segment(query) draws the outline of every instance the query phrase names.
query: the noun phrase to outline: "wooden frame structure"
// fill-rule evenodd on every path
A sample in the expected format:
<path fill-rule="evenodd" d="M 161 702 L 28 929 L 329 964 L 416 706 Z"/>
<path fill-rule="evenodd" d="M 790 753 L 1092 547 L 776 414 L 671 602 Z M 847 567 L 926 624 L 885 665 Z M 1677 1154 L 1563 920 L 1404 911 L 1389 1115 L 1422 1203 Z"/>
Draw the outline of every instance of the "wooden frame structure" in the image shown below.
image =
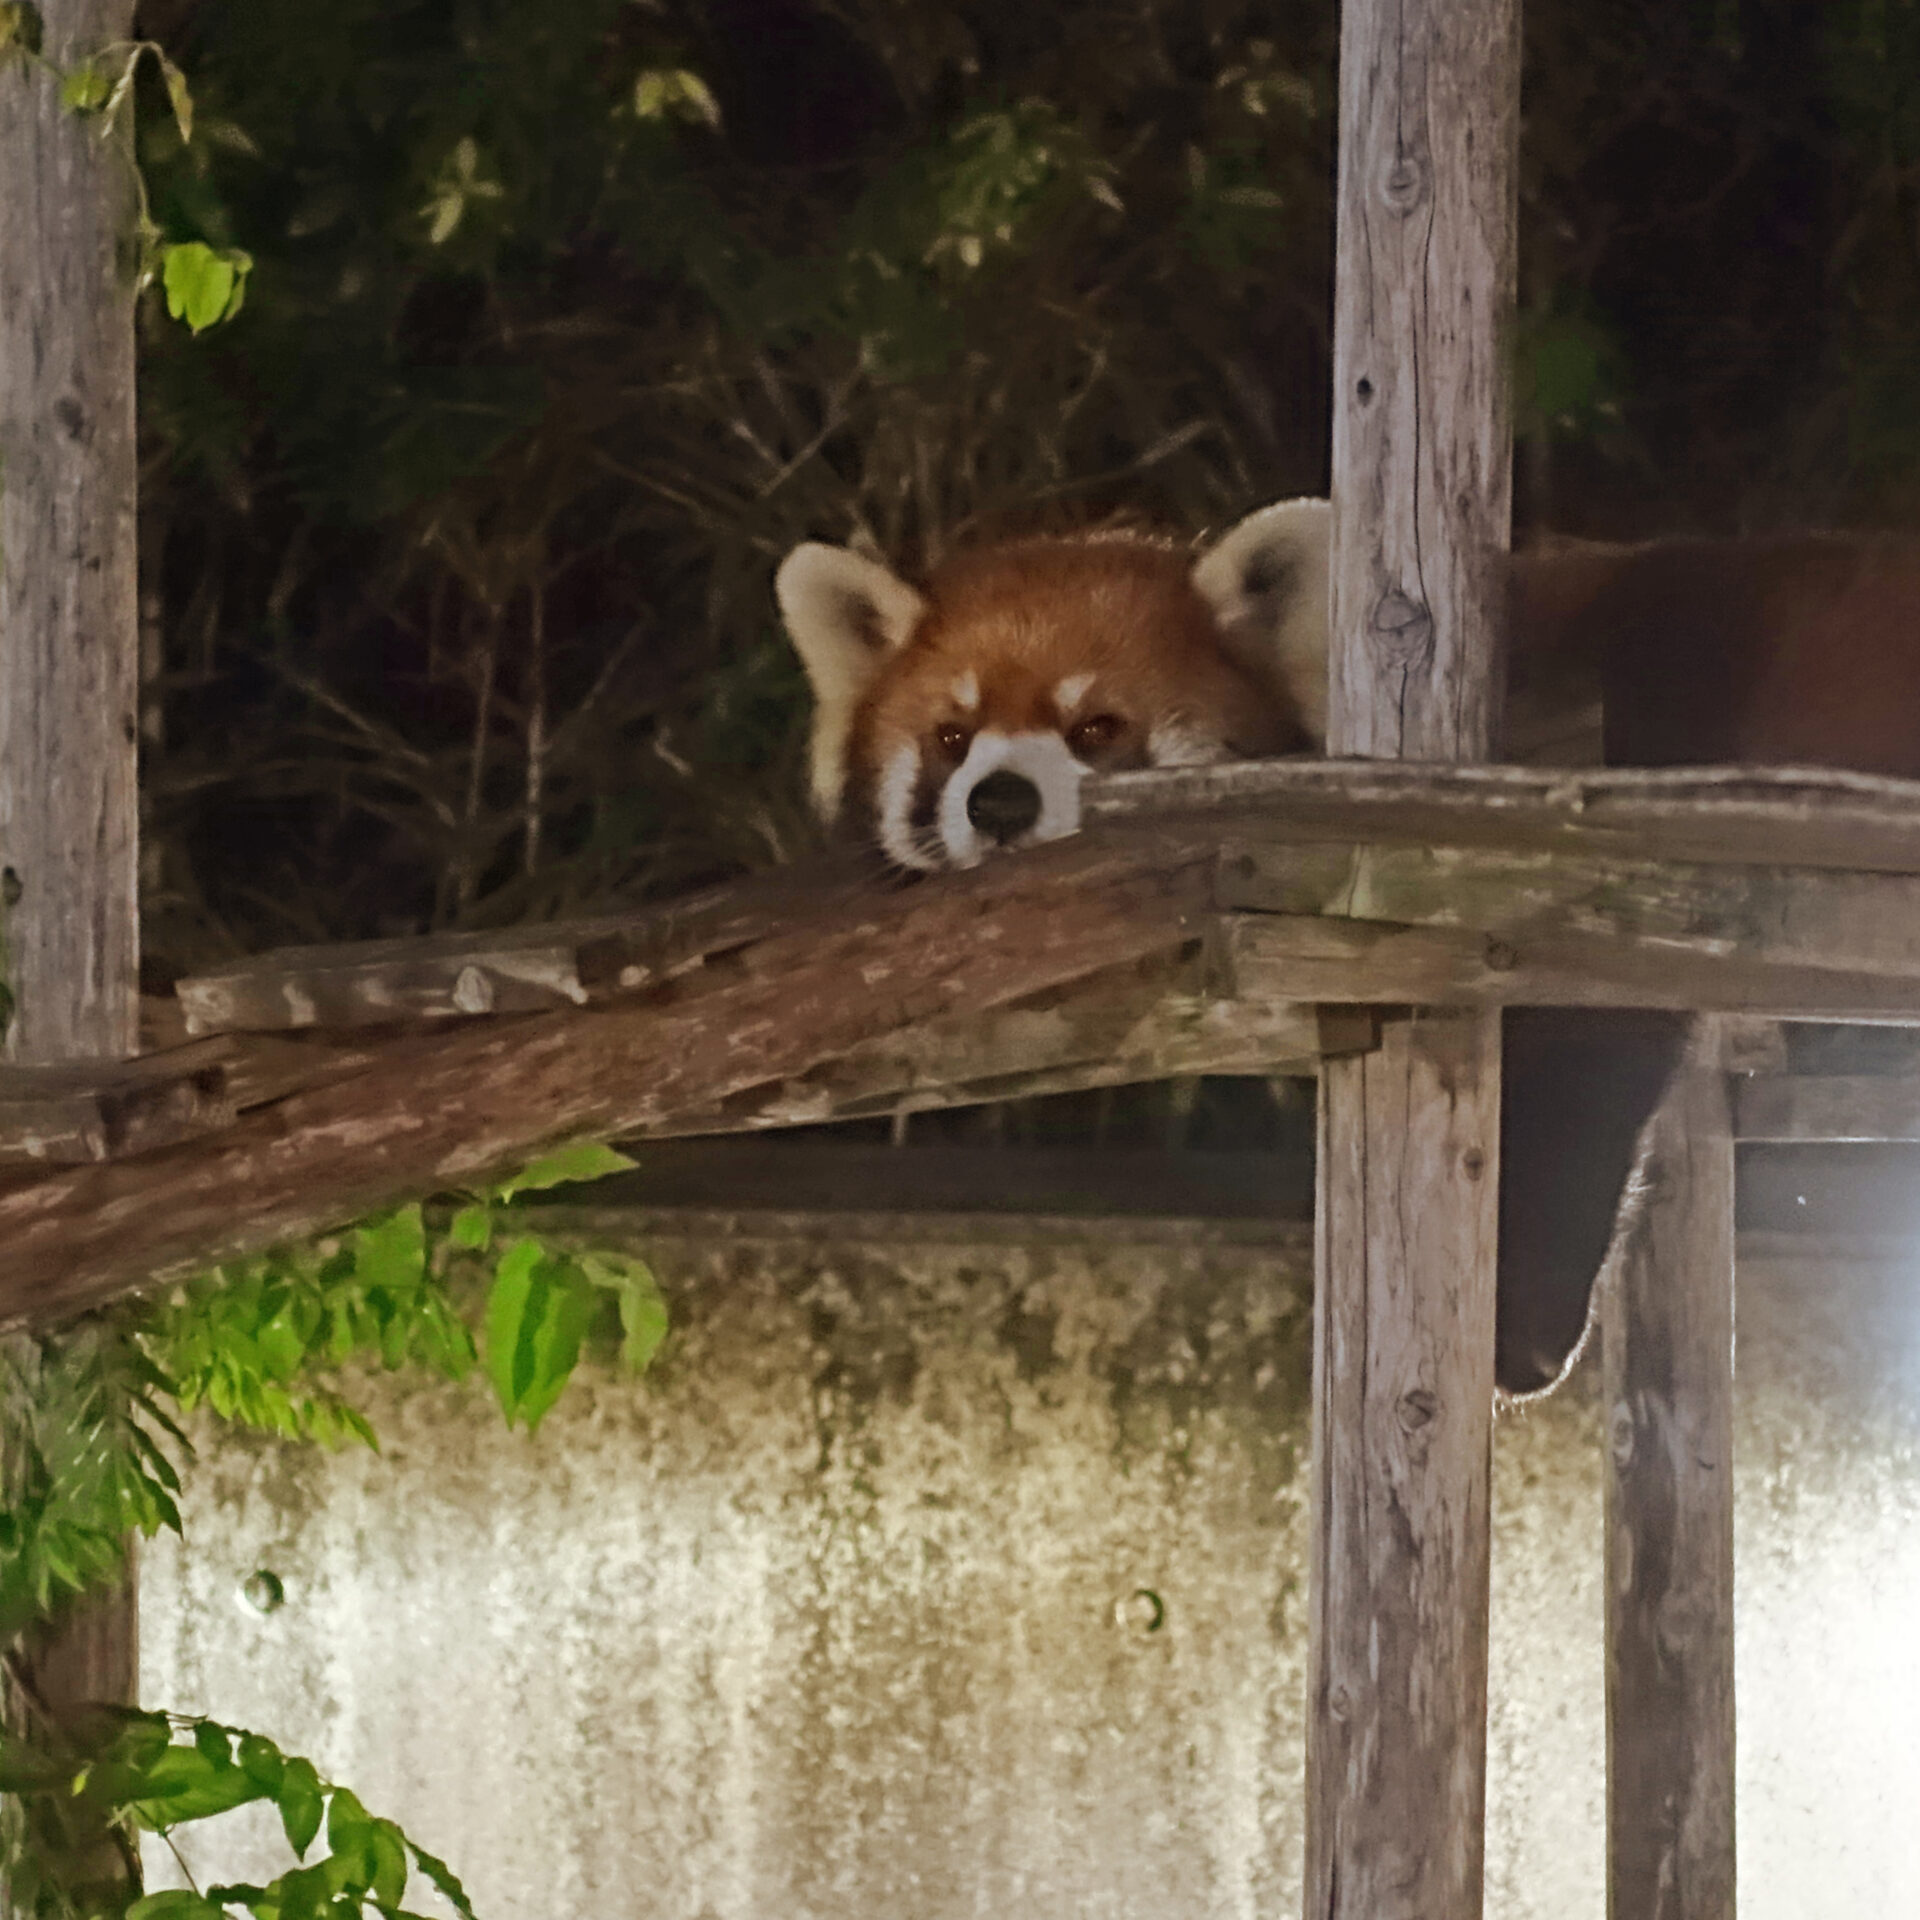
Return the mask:
<path fill-rule="evenodd" d="M 1436 764 L 1487 757 L 1496 742 L 1497 558 L 1506 540 L 1509 456 L 1502 350 L 1513 273 L 1518 54 L 1514 0 L 1348 0 L 1343 31 L 1335 420 L 1334 745 L 1365 759 L 1131 776 L 1089 791 L 1091 826 L 1079 839 L 908 888 L 835 866 L 581 925 L 273 955 L 180 987 L 189 1036 L 115 1067 L 51 1064 L 0 1069 L 0 1322 L 49 1316 L 503 1168 L 571 1137 L 727 1131 L 1187 1072 L 1321 1070 L 1322 1092 L 1307 1920 L 1469 1920 L 1480 1911 L 1486 1691 L 1488 1472 L 1501 1005 L 1662 1006 L 1732 1015 L 1920 1023 L 1920 788 L 1838 775 L 1720 771 L 1572 774 Z M 1733 1910 L 1730 1461 L 1732 1180 L 1723 1030 L 1712 1022 L 1651 1131 L 1648 1221 L 1607 1302 L 1610 1910 L 1622 1920 L 1729 1920 Z M 1920 1137 L 1920 1081 L 1877 1087 L 1751 1082 L 1737 1117 L 1767 1137 Z"/>
<path fill-rule="evenodd" d="M 180 988 L 195 1035 L 122 1067 L 0 1071 L 1 1315 L 45 1316 L 502 1166 L 582 1132 L 659 1135 L 737 1131 L 1191 1072 L 1275 1072 L 1377 1060 L 1408 1004 L 1704 1005 L 1724 1011 L 1657 1125 L 1648 1227 L 1607 1306 L 1610 1777 L 1615 1912 L 1731 1913 L 1730 1128 L 1722 1064 L 1740 1066 L 1737 1130 L 1762 1139 L 1914 1138 L 1920 1075 L 1786 1076 L 1778 1018 L 1919 1023 L 1920 787 L 1844 776 L 1747 771 L 1593 772 L 1298 762 L 1122 777 L 1090 796 L 1096 820 L 1080 837 L 975 871 L 902 887 L 841 866 L 771 876 L 676 906 L 539 929 L 268 955 Z M 1485 1712 L 1468 1698 L 1404 1767 L 1395 1817 L 1408 1835 L 1434 1814 L 1430 1774 L 1477 1764 Z M 1453 1645 L 1485 1635 L 1485 1588 L 1454 1586 Z M 1455 1861 L 1456 1888 L 1422 1913 L 1476 1912 L 1478 1889 Z M 1376 1884 L 1377 1911 L 1416 1912 Z M 1355 1475 L 1378 1473 L 1363 1439 Z"/>

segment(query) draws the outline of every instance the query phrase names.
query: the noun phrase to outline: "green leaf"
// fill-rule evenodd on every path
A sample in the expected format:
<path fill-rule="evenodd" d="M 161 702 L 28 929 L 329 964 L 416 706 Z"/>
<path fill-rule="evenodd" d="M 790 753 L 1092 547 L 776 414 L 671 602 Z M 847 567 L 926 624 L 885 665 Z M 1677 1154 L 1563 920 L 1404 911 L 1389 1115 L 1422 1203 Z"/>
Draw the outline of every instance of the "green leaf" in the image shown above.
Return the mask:
<path fill-rule="evenodd" d="M 370 1857 L 372 1890 L 375 1901 L 383 1907 L 397 1908 L 404 1895 L 408 1874 L 405 1836 L 397 1824 L 382 1818 L 373 1822 L 367 1849 Z"/>
<path fill-rule="evenodd" d="M 171 1745 L 173 1727 L 165 1714 L 124 1708 L 120 1713 L 121 1723 L 102 1757 L 141 1770 L 149 1769 Z"/>
<path fill-rule="evenodd" d="M 193 103 L 186 78 L 176 64 L 163 53 L 157 54 L 160 63 L 171 108 L 183 143 L 191 143 L 193 128 Z"/>
<path fill-rule="evenodd" d="M 303 1315 L 295 1303 L 289 1301 L 259 1328 L 256 1338 L 260 1358 L 269 1376 L 274 1380 L 284 1382 L 291 1379 L 305 1361 L 307 1350 L 307 1335 L 302 1326 Z"/>
<path fill-rule="evenodd" d="M 356 1275 L 364 1286 L 401 1294 L 417 1288 L 425 1269 L 426 1238 L 422 1210 L 416 1203 L 354 1229 L 353 1240 Z"/>
<path fill-rule="evenodd" d="M 533 1336 L 531 1374 L 518 1406 L 531 1433 L 562 1393 L 577 1363 L 583 1338 L 593 1315 L 594 1291 L 577 1266 L 567 1261 L 549 1261 L 536 1274 L 536 1287 L 543 1279 L 548 1293 Z"/>
<path fill-rule="evenodd" d="M 363 1850 L 373 1834 L 373 1823 L 359 1799 L 345 1788 L 335 1788 L 330 1799 L 327 1820 L 327 1832 L 329 1847 L 335 1855 L 345 1855 Z"/>
<path fill-rule="evenodd" d="M 521 1192 L 547 1189 L 558 1185 L 599 1179 L 615 1172 L 631 1170 L 638 1164 L 633 1159 L 602 1143 L 585 1141 L 573 1144 L 539 1160 L 492 1190 L 493 1198 L 505 1203 Z"/>
<path fill-rule="evenodd" d="M 490 1208 L 480 1203 L 462 1207 L 454 1216 L 448 1230 L 448 1242 L 454 1249 L 484 1251 L 492 1244 L 493 1216 Z"/>
<path fill-rule="evenodd" d="M 688 69 L 647 69 L 637 75 L 631 100 L 635 116 L 644 120 L 678 119 L 717 129 L 722 121 L 718 104 L 702 77 Z"/>
<path fill-rule="evenodd" d="M 579 1255 L 580 1266 L 594 1285 L 614 1291 L 618 1298 L 624 1336 L 621 1351 L 622 1363 L 635 1375 L 647 1370 L 670 1328 L 669 1310 L 651 1268 L 636 1256 L 600 1251 Z"/>
<path fill-rule="evenodd" d="M 409 1843 L 415 1864 L 438 1892 L 452 1905 L 463 1920 L 476 1920 L 473 1908 L 459 1880 L 444 1863 L 413 1843 Z"/>
<path fill-rule="evenodd" d="M 265 1791 L 229 1762 L 217 1764 L 197 1748 L 173 1746 L 148 1769 L 146 1783 L 134 1805 L 134 1812 L 144 1825 L 163 1831 L 179 1823 L 204 1818 L 265 1797 Z"/>
<path fill-rule="evenodd" d="M 168 244 L 163 250 L 162 278 L 170 316 L 185 320 L 195 335 L 239 312 L 244 296 L 245 278 L 251 267 L 251 257 L 238 249 L 215 250 L 201 241 Z"/>
<path fill-rule="evenodd" d="M 224 1907 L 209 1898 L 191 1890 L 170 1889 L 142 1896 L 125 1909 L 124 1920 L 228 1920 Z"/>
<path fill-rule="evenodd" d="M 193 1727 L 193 1739 L 196 1750 L 219 1770 L 233 1766 L 231 1739 L 228 1730 L 210 1721 L 200 1721 Z"/>
<path fill-rule="evenodd" d="M 497 1263 L 485 1313 L 486 1368 L 509 1426 L 517 1416 L 525 1383 L 531 1375 L 530 1341 L 526 1341 L 529 1308 L 534 1296 L 534 1276 L 546 1254 L 539 1240 L 525 1236 L 511 1244 Z M 523 1343 L 529 1347 L 526 1359 L 522 1357 Z"/>
<path fill-rule="evenodd" d="M 278 1908 L 280 1920 L 320 1920 L 332 1910 L 334 1888 L 323 1863 L 310 1867 L 291 1871 L 269 1885 L 267 1892 Z"/>
<path fill-rule="evenodd" d="M 316 1771 L 308 1760 L 296 1757 L 286 1762 L 277 1797 L 286 1837 L 297 1858 L 302 1858 L 320 1830 L 323 1811 L 323 1794 Z"/>
<path fill-rule="evenodd" d="M 239 1739 L 238 1763 L 242 1771 L 267 1794 L 277 1800 L 281 1792 L 287 1763 L 274 1742 L 254 1733 L 244 1732 Z"/>
<path fill-rule="evenodd" d="M 112 83 L 109 76 L 90 63 L 83 63 L 62 75 L 60 86 L 60 104 L 65 110 L 82 114 L 98 112 L 107 105 L 112 93 Z"/>

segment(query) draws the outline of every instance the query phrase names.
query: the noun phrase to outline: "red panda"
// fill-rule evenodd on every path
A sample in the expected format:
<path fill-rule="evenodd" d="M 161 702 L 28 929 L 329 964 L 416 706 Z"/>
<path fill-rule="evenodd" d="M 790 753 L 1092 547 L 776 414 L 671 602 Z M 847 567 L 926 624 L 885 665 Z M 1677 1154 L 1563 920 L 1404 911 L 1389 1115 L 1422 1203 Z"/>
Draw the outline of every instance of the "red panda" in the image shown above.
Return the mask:
<path fill-rule="evenodd" d="M 1196 562 L 1171 542 L 1128 534 L 1014 541 L 959 554 L 917 588 L 854 552 L 810 543 L 795 550 L 778 570 L 776 597 L 814 693 L 811 777 L 817 809 L 867 830 L 896 865 L 923 870 L 973 864 L 988 852 L 1063 836 L 1079 826 L 1079 782 L 1091 773 L 1315 750 L 1325 735 L 1326 504 L 1288 501 L 1250 516 Z"/>
<path fill-rule="evenodd" d="M 813 690 L 812 783 L 817 808 L 869 831 L 894 863 L 919 870 L 971 865 L 986 853 L 1075 831 L 1080 780 L 1092 772 L 1317 750 L 1325 744 L 1329 513 L 1327 502 L 1305 498 L 1256 511 L 1194 560 L 1172 542 L 1125 534 L 1014 541 L 958 554 L 917 588 L 848 549 L 803 544 L 779 568 L 776 597 Z M 1541 547 L 1513 561 L 1510 651 L 1521 684 L 1589 678 L 1601 698 L 1607 764 L 1796 763 L 1920 777 L 1920 546 L 1884 538 L 1809 534 L 1787 538 Z"/>
<path fill-rule="evenodd" d="M 898 866 L 936 870 L 1076 830 L 1081 779 L 1096 771 L 1321 749 L 1326 731 L 1330 513 L 1326 501 L 1298 499 L 1255 512 L 1193 561 L 1170 543 L 1127 536 L 1016 542 L 959 555 L 915 588 L 873 561 L 829 546 L 800 546 L 779 569 L 776 595 L 814 691 L 812 786 L 818 810 L 869 834 Z M 1579 687 L 1599 694 L 1607 764 L 1794 763 L 1920 777 L 1920 545 L 1884 539 L 1817 534 L 1776 540 L 1676 541 L 1637 547 L 1549 546 L 1514 558 L 1508 657 L 1522 692 Z M 1579 1351 L 1595 1277 L 1617 1245 L 1640 1133 L 1685 1042 L 1683 1015 L 1511 1008 L 1506 1017 L 1496 1378 L 1510 1396 L 1553 1386 Z"/>

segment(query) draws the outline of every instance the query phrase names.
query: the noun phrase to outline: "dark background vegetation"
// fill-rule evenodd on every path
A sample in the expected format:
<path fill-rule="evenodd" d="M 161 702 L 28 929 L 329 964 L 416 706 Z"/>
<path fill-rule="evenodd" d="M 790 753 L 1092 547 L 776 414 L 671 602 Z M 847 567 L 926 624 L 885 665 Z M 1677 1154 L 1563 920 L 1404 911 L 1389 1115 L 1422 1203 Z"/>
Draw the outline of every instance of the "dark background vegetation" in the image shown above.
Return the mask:
<path fill-rule="evenodd" d="M 140 21 L 187 69 L 200 110 L 193 147 L 150 112 L 142 152 L 166 237 L 246 248 L 256 261 L 243 312 L 197 341 L 154 308 L 142 318 L 148 953 L 156 979 L 264 945 L 498 923 L 667 891 L 793 856 L 814 833 L 799 802 L 803 691 L 770 609 L 771 568 L 798 538 L 863 539 L 909 562 L 994 525 L 1132 511 L 1192 531 L 1325 482 L 1335 18 L 1332 0 L 150 0 Z M 1520 525 L 1600 535 L 1910 521 L 1920 488 L 1920 0 L 1529 0 L 1519 327 Z"/>

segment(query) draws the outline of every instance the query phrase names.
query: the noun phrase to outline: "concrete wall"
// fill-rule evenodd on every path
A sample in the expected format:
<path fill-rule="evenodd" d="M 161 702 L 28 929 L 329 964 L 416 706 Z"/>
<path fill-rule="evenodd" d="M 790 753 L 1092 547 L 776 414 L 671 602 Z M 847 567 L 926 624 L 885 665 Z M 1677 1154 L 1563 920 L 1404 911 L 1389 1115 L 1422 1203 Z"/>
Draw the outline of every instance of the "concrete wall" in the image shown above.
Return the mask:
<path fill-rule="evenodd" d="M 147 1701 L 254 1725 L 316 1761 L 453 1863 L 491 1920 L 959 1920 L 1195 1920 L 1298 1912 L 1303 1681 L 1307 1311 L 1304 1240 L 1252 1226 L 1205 1234 L 1141 1225 L 1098 1249 L 1002 1224 L 946 1239 L 938 1222 L 855 1244 L 782 1242 L 698 1224 L 645 1238 L 676 1305 L 676 1331 L 653 1377 L 636 1385 L 584 1373 L 536 1437 L 505 1433 L 476 1391 L 376 1392 L 384 1453 L 331 1456 L 218 1437 L 188 1484 L 187 1545 L 159 1545 L 144 1560 L 142 1674 Z M 1759 1257 L 1742 1267 L 1740 1431 L 1742 1911 L 1748 1920 L 1920 1911 L 1914 1822 L 1920 1653 L 1910 1629 L 1920 1560 L 1920 1286 L 1898 1265 Z M 1588 1382 L 1499 1430 L 1488 1913 L 1541 1920 L 1603 1915 L 1598 1426 Z M 216 1878 L 255 1877 L 274 1862 L 244 1814 L 194 1864 Z M 239 1594 L 260 1567 L 284 1582 L 286 1604 L 262 1618 Z"/>

